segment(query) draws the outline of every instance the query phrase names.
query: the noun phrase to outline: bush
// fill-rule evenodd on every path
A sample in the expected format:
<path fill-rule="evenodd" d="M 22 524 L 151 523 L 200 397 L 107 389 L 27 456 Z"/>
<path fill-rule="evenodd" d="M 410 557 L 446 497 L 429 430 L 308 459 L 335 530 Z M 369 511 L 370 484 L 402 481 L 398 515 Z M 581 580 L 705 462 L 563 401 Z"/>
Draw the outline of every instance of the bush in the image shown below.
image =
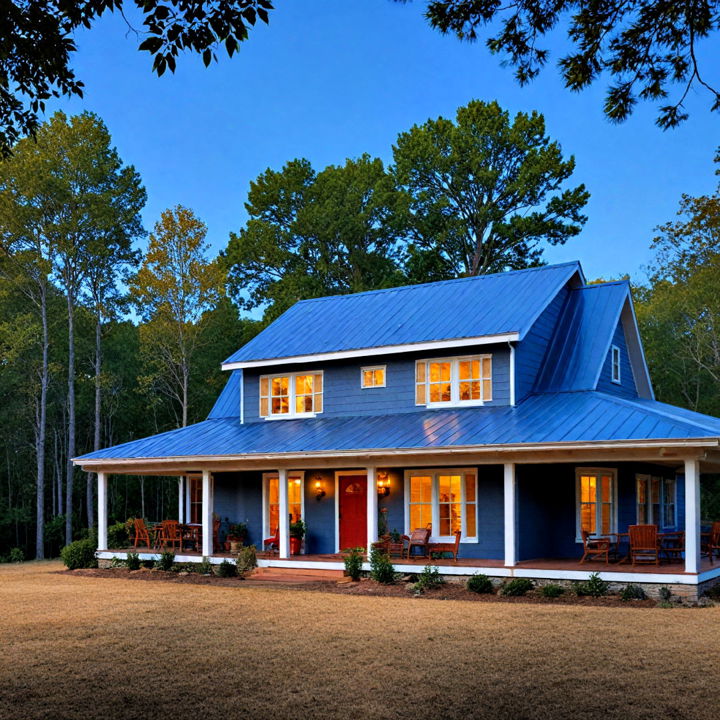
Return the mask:
<path fill-rule="evenodd" d="M 658 594 L 660 598 L 663 602 L 670 602 L 672 598 L 672 592 L 668 587 L 664 586 L 659 589 Z"/>
<path fill-rule="evenodd" d="M 95 544 L 92 539 L 88 538 L 82 540 L 78 540 L 62 548 L 61 553 L 62 560 L 68 569 L 93 568 L 97 567 L 97 561 L 95 557 Z"/>
<path fill-rule="evenodd" d="M 483 574 L 475 574 L 468 579 L 467 584 L 467 589 L 472 592 L 480 594 L 488 594 L 494 592 L 494 587 L 492 582 L 488 576 Z"/>
<path fill-rule="evenodd" d="M 575 587 L 575 591 L 578 596 L 583 596 L 600 597 L 607 594 L 609 587 L 609 583 L 601 579 L 598 572 L 592 573 L 587 581 L 577 583 Z"/>
<path fill-rule="evenodd" d="M 175 560 L 175 555 L 172 551 L 166 550 L 161 553 L 158 558 L 156 562 L 156 567 L 161 570 L 166 571 L 172 571 Z"/>
<path fill-rule="evenodd" d="M 441 576 L 437 567 L 428 564 L 424 568 L 413 588 L 417 594 L 439 587 L 445 583 L 445 579 Z"/>
<path fill-rule="evenodd" d="M 236 561 L 236 566 L 238 574 L 242 577 L 251 572 L 257 567 L 257 551 L 255 545 L 250 545 L 248 546 L 243 546 L 237 556 Z"/>
<path fill-rule="evenodd" d="M 362 572 L 363 554 L 364 548 L 360 547 L 348 548 L 344 553 L 344 558 L 345 574 L 354 581 L 358 581 L 360 579 Z"/>
<path fill-rule="evenodd" d="M 221 564 L 217 566 L 216 571 L 217 575 L 222 578 L 227 578 L 236 577 L 238 573 L 237 566 L 227 560 L 223 560 Z"/>
<path fill-rule="evenodd" d="M 556 598 L 562 595 L 566 591 L 563 587 L 559 585 L 553 583 L 542 586 L 541 591 L 542 596 L 546 598 Z"/>
<path fill-rule="evenodd" d="M 140 570 L 141 565 L 141 561 L 138 553 L 132 552 L 128 552 L 126 558 L 126 564 L 128 569 L 132 571 Z"/>
<path fill-rule="evenodd" d="M 527 578 L 515 578 L 502 586 L 499 593 L 506 596 L 523 596 L 528 592 L 533 589 L 534 585 L 533 581 Z"/>
<path fill-rule="evenodd" d="M 715 600 L 720 600 L 720 584 L 716 584 L 704 591 L 703 596 Z M 660 593 L 662 599 L 665 600 L 670 601 L 672 596 L 671 591 L 667 588 L 661 588 Z M 663 589 L 667 591 L 667 597 L 663 597 L 662 593 Z"/>
<path fill-rule="evenodd" d="M 126 523 L 118 522 L 107 527 L 107 543 L 108 549 L 127 548 L 129 544 L 129 538 L 128 529 Z"/>
<path fill-rule="evenodd" d="M 25 561 L 25 554 L 23 550 L 19 547 L 15 547 L 10 550 L 9 559 L 10 563 L 21 563 Z"/>
<path fill-rule="evenodd" d="M 208 575 L 212 574 L 212 564 L 208 557 L 203 557 L 201 562 L 197 566 L 197 573 L 204 575 Z"/>
<path fill-rule="evenodd" d="M 370 575 L 373 580 L 382 584 L 392 584 L 395 580 L 395 570 L 386 553 L 381 550 L 376 548 L 371 548 L 370 560 L 371 570 Z"/>
<path fill-rule="evenodd" d="M 644 590 L 640 586 L 629 584 L 621 591 L 620 595 L 621 599 L 626 601 L 633 600 L 644 600 L 647 596 Z"/>

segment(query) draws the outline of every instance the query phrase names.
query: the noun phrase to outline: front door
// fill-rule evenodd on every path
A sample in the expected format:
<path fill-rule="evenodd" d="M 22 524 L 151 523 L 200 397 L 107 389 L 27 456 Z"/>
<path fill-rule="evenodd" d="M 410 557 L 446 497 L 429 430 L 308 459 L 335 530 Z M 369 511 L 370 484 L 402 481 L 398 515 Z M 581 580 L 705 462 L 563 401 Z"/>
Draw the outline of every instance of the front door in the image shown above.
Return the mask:
<path fill-rule="evenodd" d="M 341 475 L 339 479 L 338 487 L 339 491 L 339 546 L 341 551 L 347 548 L 365 547 L 367 542 L 367 479 L 365 475 Z"/>

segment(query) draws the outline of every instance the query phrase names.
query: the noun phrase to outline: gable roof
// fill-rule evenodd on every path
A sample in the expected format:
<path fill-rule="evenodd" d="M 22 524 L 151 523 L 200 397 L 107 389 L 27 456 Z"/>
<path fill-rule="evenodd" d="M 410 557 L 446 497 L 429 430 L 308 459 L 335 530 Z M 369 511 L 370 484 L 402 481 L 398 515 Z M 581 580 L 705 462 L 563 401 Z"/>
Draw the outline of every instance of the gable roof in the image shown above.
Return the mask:
<path fill-rule="evenodd" d="M 101 461 L 209 457 L 269 458 L 273 456 L 385 451 L 401 452 L 465 448 L 485 450 L 567 444 L 629 442 L 676 442 L 705 440 L 717 445 L 720 437 L 720 420 L 646 399 L 631 400 L 595 391 L 534 394 L 514 408 L 510 406 L 422 411 L 387 415 L 296 420 L 241 424 L 235 418 L 209 419 L 197 424 L 91 453 L 76 459 L 79 465 Z"/>
<path fill-rule="evenodd" d="M 633 310 L 629 281 L 623 280 L 579 287 L 571 290 L 558 322 L 542 369 L 535 387 L 536 392 L 549 392 L 591 390 L 596 389 L 618 323 L 622 321 L 628 344 L 628 351 L 638 392 L 642 397 L 653 398 L 652 391 Z"/>
<path fill-rule="evenodd" d="M 329 358 L 359 356 L 369 349 L 378 354 L 418 349 L 427 344 L 447 347 L 522 339 L 545 308 L 562 288 L 576 275 L 584 282 L 579 262 L 561 264 L 439 282 L 300 301 L 224 362 L 222 368 L 227 369 L 304 361 L 315 361 Z"/>

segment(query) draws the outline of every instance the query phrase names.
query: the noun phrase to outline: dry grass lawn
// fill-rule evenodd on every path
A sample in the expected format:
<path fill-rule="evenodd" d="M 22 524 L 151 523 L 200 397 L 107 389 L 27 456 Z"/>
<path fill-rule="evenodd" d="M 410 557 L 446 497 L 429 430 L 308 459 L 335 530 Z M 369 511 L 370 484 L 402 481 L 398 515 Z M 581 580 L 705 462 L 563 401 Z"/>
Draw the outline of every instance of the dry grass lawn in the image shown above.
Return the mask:
<path fill-rule="evenodd" d="M 462 602 L 350 596 L 276 588 L 204 586 L 58 575 L 59 562 L 0 566 L 0 718 L 165 718 L 169 720 L 219 718 L 519 718 L 563 719 L 719 718 L 720 609 L 634 609 Z"/>

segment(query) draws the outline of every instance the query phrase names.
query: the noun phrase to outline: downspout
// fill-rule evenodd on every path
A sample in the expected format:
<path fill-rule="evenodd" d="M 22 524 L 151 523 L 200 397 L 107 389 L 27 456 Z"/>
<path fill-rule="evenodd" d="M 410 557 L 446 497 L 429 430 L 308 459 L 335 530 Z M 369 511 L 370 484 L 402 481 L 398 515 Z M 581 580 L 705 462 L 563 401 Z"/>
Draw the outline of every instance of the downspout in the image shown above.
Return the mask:
<path fill-rule="evenodd" d="M 240 373 L 240 379 L 239 383 L 240 387 L 240 399 L 239 397 L 240 405 L 240 424 L 244 424 L 244 377 L 243 370 L 241 369 L 237 371 Z"/>
<path fill-rule="evenodd" d="M 512 342 L 508 341 L 509 353 L 509 362 L 510 366 L 509 371 L 510 401 L 510 405 L 514 407 L 516 405 L 515 368 L 515 348 Z"/>

